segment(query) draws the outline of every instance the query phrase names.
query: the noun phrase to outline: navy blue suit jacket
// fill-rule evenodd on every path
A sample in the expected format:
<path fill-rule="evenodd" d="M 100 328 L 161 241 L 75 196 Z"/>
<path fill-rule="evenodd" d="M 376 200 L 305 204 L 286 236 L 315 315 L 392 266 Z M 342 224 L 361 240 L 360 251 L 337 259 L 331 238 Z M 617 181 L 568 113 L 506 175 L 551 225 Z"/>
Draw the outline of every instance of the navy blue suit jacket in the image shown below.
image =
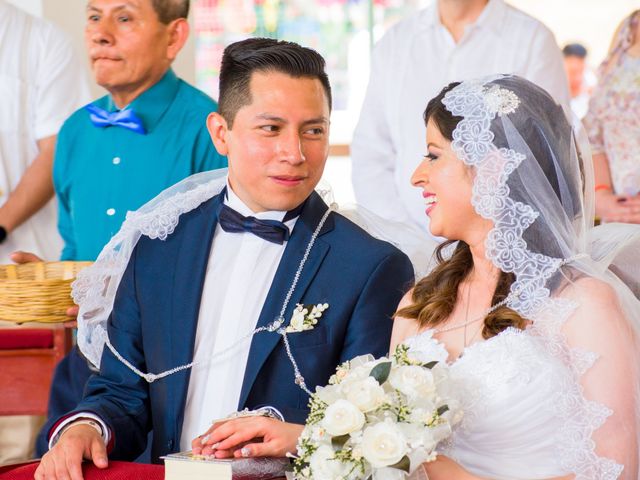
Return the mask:
<path fill-rule="evenodd" d="M 326 384 L 338 364 L 361 354 L 385 355 L 388 350 L 393 314 L 403 294 L 413 282 L 413 270 L 408 258 L 392 245 L 375 239 L 340 215 L 331 213 L 323 227 L 310 254 L 285 315 L 288 323 L 296 303 L 309 304 L 326 303 L 330 304 L 314 329 L 288 335 L 292 351 L 309 388 Z M 120 284 L 109 323 L 109 338 L 119 352 L 142 371 L 160 372 L 192 361 L 200 303 L 212 240 L 217 223 L 216 210 L 223 198 L 219 194 L 181 217 L 175 232 L 164 241 L 141 237 Z M 148 431 L 153 428 L 152 460 L 178 449 L 190 374 L 187 370 L 149 384 L 134 374 L 105 348 L 102 358 L 100 374 L 92 376 L 87 384 L 85 396 L 75 411 L 91 411 L 102 417 L 116 436 L 111 458 L 132 460 L 144 450 Z M 280 335 L 276 333 L 259 333 L 252 340 L 238 408 L 254 408 L 265 405 L 275 406 L 289 422 L 303 423 L 308 413 L 308 396 L 294 382 L 294 374 Z M 306 203 L 287 244 L 257 324 L 266 326 L 277 317 L 307 245 L 327 206 L 314 191 Z M 224 385 L 220 385 L 220 394 L 224 396 Z"/>

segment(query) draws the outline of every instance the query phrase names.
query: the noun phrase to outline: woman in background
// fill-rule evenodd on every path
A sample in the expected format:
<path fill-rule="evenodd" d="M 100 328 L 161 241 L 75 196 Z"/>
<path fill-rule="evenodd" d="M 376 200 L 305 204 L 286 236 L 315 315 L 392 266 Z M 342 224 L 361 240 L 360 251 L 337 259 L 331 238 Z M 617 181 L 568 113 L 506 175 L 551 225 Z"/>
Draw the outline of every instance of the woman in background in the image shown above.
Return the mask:
<path fill-rule="evenodd" d="M 640 23 L 640 10 L 636 10 L 622 22 L 615 34 L 608 56 L 600 66 L 598 84 L 591 99 L 588 113 L 584 120 L 592 147 L 595 176 L 596 204 L 596 215 L 606 222 L 640 223 Z"/>

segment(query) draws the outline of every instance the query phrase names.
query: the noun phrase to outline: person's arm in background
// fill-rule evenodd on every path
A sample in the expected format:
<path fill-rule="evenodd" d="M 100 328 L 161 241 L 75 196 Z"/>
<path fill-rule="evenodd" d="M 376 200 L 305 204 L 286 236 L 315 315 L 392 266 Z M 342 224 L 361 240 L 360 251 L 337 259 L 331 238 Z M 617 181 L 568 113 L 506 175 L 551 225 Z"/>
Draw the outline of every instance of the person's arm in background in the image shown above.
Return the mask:
<path fill-rule="evenodd" d="M 595 215 L 605 222 L 640 223 L 640 197 L 622 195 L 615 191 L 610 170 L 610 166 L 604 142 L 602 120 L 599 113 L 606 109 L 606 100 L 602 95 L 602 84 L 596 88 L 589 104 L 589 110 L 583 121 L 591 145 L 595 180 Z"/>
<path fill-rule="evenodd" d="M 30 76 L 29 80 L 35 84 L 35 115 L 32 135 L 37 139 L 38 153 L 24 173 L 15 189 L 11 192 L 7 200 L 0 208 L 0 223 L 9 233 L 17 228 L 45 205 L 54 195 L 52 176 L 52 170 L 57 133 L 65 120 L 78 108 L 89 100 L 89 92 L 85 74 L 69 40 L 63 33 L 51 25 L 47 24 L 42 27 L 42 33 L 31 40 L 32 51 L 37 53 L 37 60 L 30 59 L 30 65 L 27 71 Z"/>
<path fill-rule="evenodd" d="M 56 134 L 37 141 L 39 153 L 24 173 L 15 189 L 10 194 L 7 200 L 0 208 L 0 224 L 9 234 L 44 206 L 54 195 L 52 180 L 52 169 L 56 138 Z"/>
<path fill-rule="evenodd" d="M 538 24 L 534 33 L 526 71 L 523 76 L 538 85 L 547 91 L 563 108 L 567 114 L 571 114 L 569 87 L 561 51 L 556 42 L 554 35 L 547 27 L 542 24 Z"/>
<path fill-rule="evenodd" d="M 392 66 L 391 61 L 397 53 L 393 51 L 393 31 L 389 31 L 377 45 L 372 54 L 371 68 L 368 87 L 350 149 L 352 161 L 352 182 L 357 203 L 362 206 L 385 218 L 389 218 L 399 222 L 409 221 L 409 216 L 400 198 L 395 181 L 394 175 L 396 168 L 396 149 L 393 143 L 387 112 L 385 106 L 388 101 L 389 89 L 399 88 L 395 85 L 389 85 L 386 79 Z"/>

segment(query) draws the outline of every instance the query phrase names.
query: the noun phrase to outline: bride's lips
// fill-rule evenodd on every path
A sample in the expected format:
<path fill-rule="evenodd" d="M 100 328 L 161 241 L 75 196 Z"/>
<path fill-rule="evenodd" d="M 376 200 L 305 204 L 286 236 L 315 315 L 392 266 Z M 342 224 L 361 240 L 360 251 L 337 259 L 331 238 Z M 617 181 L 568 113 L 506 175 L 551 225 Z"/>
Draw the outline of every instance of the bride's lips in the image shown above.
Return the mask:
<path fill-rule="evenodd" d="M 437 203 L 437 198 L 435 194 L 430 192 L 423 192 L 422 195 L 426 202 L 427 207 L 426 208 L 425 212 L 427 216 L 430 216 L 431 211 L 436 207 Z"/>
<path fill-rule="evenodd" d="M 296 186 L 303 182 L 307 178 L 304 176 L 296 176 L 282 175 L 280 176 L 271 176 L 272 180 L 279 184 L 284 186 L 291 187 Z"/>

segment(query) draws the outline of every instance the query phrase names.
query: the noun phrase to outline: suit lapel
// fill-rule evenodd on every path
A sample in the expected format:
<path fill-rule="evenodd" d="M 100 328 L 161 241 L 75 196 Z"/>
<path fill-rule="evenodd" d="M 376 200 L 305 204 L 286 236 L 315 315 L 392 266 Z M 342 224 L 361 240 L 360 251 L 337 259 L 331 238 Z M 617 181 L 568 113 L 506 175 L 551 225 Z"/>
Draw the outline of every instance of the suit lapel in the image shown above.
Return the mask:
<path fill-rule="evenodd" d="M 297 270 L 313 234 L 326 210 L 327 206 L 317 193 L 313 192 L 304 207 L 285 249 L 260 315 L 257 326 L 266 326 L 275 321 L 280 313 L 285 299 L 294 279 Z M 245 372 L 238 408 L 242 409 L 259 372 L 267 358 L 282 338 L 278 333 L 263 332 L 254 336 L 251 345 Z M 333 229 L 333 218 L 329 216 L 318 236 L 305 264 L 295 290 L 292 295 L 284 315 L 286 327 L 293 310 L 304 294 L 315 275 L 329 249 L 329 245 L 321 239 L 321 236 Z"/>
<path fill-rule="evenodd" d="M 217 213 L 219 204 L 223 201 L 224 197 L 222 192 L 199 207 L 197 213 L 201 217 L 196 221 L 185 222 L 187 227 L 182 233 L 174 271 L 174 278 L 172 292 L 172 307 L 169 332 L 171 347 L 170 363 L 174 366 L 188 363 L 193 360 L 193 353 L 201 300 L 213 237 L 217 223 Z M 184 415 L 184 410 L 190 376 L 190 369 L 183 375 L 177 375 L 170 377 L 175 379 L 174 392 L 178 392 L 176 399 L 176 426 L 179 437 Z"/>

